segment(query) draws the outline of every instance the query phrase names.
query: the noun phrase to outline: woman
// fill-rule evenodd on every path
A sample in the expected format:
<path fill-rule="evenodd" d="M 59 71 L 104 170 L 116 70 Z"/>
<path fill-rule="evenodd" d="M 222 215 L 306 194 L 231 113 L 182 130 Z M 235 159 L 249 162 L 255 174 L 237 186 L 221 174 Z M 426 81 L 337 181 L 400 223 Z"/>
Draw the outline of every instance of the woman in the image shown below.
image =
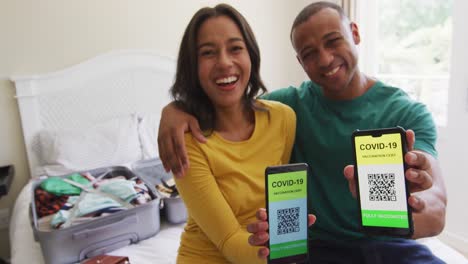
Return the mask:
<path fill-rule="evenodd" d="M 259 51 L 253 32 L 243 16 L 229 5 L 221 4 L 211 8 L 202 8 L 192 18 L 184 34 L 179 52 L 176 79 L 171 92 L 178 106 L 195 116 L 208 137 L 206 144 L 201 144 L 192 138 L 191 134 L 186 134 L 186 146 L 191 164 L 186 176 L 176 181 L 180 193 L 187 207 L 189 216 L 181 241 L 177 263 L 260 263 L 265 261 L 257 257 L 257 247 L 250 246 L 247 241 L 250 234 L 246 230 L 246 225 L 256 221 L 255 214 L 257 209 L 265 206 L 265 188 L 264 171 L 267 166 L 288 163 L 294 140 L 296 121 L 294 111 L 283 104 L 255 99 L 259 92 L 265 93 L 266 89 L 259 75 L 260 60 Z"/>

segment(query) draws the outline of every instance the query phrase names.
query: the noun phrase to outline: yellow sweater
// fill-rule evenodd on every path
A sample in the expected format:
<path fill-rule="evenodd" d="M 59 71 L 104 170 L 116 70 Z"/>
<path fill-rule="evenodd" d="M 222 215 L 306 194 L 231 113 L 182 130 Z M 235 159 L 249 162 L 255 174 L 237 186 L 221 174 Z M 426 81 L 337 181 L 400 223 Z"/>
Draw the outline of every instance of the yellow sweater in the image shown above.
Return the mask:
<path fill-rule="evenodd" d="M 265 207 L 265 183 L 264 174 L 266 166 L 284 164 L 289 162 L 295 135 L 296 123 L 296 116 L 292 109 L 278 102 L 258 100 L 268 109 L 269 112 L 255 111 L 255 129 L 249 140 L 238 142 L 232 142 L 224 139 L 215 132 L 208 137 L 207 143 L 203 144 L 197 142 L 189 133 L 185 137 L 190 164 L 190 168 L 184 178 L 176 180 L 177 187 L 188 209 L 189 217 L 182 236 L 177 263 L 265 263 L 256 256 L 258 248 L 248 245 L 249 234 L 246 230 L 246 225 L 256 221 L 255 214 L 258 208 Z"/>

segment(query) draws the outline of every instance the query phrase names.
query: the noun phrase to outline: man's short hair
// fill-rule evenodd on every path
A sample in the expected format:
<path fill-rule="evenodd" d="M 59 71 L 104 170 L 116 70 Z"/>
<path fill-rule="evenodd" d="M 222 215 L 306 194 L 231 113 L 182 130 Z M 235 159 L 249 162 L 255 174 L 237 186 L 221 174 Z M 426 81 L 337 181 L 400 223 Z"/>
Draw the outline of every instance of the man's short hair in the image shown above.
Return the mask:
<path fill-rule="evenodd" d="M 303 8 L 301 12 L 297 15 L 293 23 L 290 33 L 290 38 L 292 42 L 292 34 L 295 28 L 300 25 L 306 22 L 309 18 L 322 10 L 326 8 L 330 8 L 336 10 L 340 16 L 341 19 L 345 18 L 348 19 L 347 15 L 345 14 L 343 9 L 338 5 L 334 3 L 325 1 L 321 1 L 319 2 L 315 2 Z"/>

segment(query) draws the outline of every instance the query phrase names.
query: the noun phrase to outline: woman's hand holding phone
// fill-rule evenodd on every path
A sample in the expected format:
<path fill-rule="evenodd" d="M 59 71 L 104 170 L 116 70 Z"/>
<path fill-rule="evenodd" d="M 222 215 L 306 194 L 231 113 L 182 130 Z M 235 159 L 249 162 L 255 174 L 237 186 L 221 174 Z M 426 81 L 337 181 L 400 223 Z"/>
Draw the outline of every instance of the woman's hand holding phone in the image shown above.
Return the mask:
<path fill-rule="evenodd" d="M 258 250 L 258 257 L 262 259 L 266 259 L 269 254 L 269 250 L 266 246 L 269 238 L 268 228 L 269 229 L 267 218 L 268 220 L 268 216 L 265 208 L 259 208 L 256 213 L 257 222 L 252 223 L 247 225 L 247 231 L 253 234 L 248 239 L 249 245 L 256 246 L 265 246 Z M 308 227 L 312 226 L 316 220 L 316 216 L 312 214 L 308 214 Z"/>

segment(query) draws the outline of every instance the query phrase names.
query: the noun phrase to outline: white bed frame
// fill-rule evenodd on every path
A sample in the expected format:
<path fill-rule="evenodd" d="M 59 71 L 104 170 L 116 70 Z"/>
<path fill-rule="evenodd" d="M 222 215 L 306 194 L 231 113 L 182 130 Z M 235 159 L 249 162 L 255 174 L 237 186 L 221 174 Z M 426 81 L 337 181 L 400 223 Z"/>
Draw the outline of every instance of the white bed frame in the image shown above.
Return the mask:
<path fill-rule="evenodd" d="M 173 81 L 175 70 L 175 60 L 147 51 L 132 50 L 134 51 L 116 51 L 105 54 L 58 72 L 28 76 L 16 76 L 11 78 L 15 85 L 31 176 L 36 177 L 35 172 L 38 165 L 38 158 L 34 150 L 37 133 L 43 129 L 80 129 L 113 118 L 135 113 L 143 114 L 150 113 L 160 113 L 161 109 L 169 100 L 168 91 Z M 29 218 L 29 206 L 31 199 L 30 183 L 23 188 L 16 201 L 12 215 L 10 229 L 10 238 L 12 263 L 43 263 L 40 247 L 34 240 Z M 175 263 L 180 236 L 183 225 L 169 225 L 163 222 L 159 233 L 154 237 L 109 253 L 129 256 L 132 263 Z M 420 241 L 430 247 L 434 253 L 449 263 L 468 263 L 463 256 L 437 239 L 430 238 Z"/>
<path fill-rule="evenodd" d="M 10 78 L 15 84 L 23 132 L 31 175 L 34 178 L 38 162 L 38 158 L 34 149 L 38 132 L 44 129 L 82 129 L 94 124 L 113 118 L 135 113 L 143 114 L 148 113 L 158 113 L 169 101 L 169 88 L 172 84 L 175 72 L 175 61 L 167 57 L 161 56 L 149 51 L 127 50 L 125 51 L 113 51 L 60 71 L 51 73 L 28 76 L 18 76 Z"/>

